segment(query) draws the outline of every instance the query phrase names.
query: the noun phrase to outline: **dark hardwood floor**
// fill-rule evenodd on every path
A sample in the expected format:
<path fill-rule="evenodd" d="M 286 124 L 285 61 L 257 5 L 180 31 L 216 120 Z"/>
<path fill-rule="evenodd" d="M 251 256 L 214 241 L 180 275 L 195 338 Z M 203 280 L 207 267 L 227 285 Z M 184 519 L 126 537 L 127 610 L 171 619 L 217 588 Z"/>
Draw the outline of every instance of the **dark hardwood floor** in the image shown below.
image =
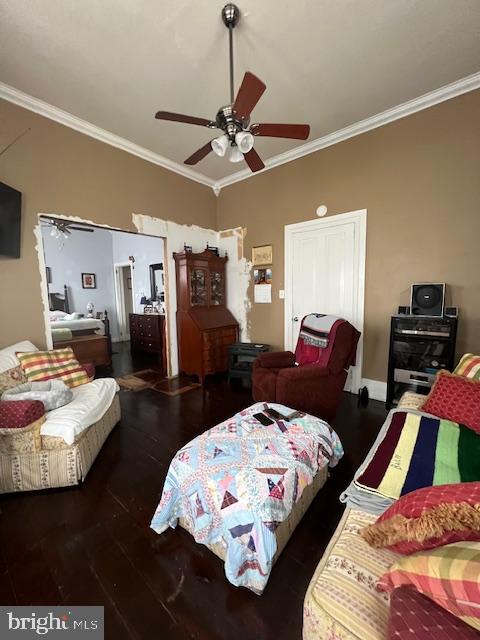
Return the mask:
<path fill-rule="evenodd" d="M 257 596 L 245 589 L 233 587 L 225 578 L 222 562 L 205 547 L 198 545 L 183 529 L 170 530 L 159 536 L 148 527 L 158 502 L 170 460 L 176 451 L 191 438 L 253 402 L 249 391 L 240 387 L 230 388 L 223 378 L 207 380 L 205 389 L 197 389 L 173 398 L 148 389 L 140 392 L 121 390 L 122 419 L 108 439 L 82 487 L 2 496 L 0 500 L 0 604 L 77 605 L 95 604 L 105 606 L 106 638 L 116 640 L 131 638 L 234 640 L 284 639 L 301 640 L 303 599 L 309 582 L 343 510 L 338 498 L 367 452 L 386 415 L 383 404 L 374 401 L 365 409 L 357 409 L 356 397 L 346 394 L 334 425 L 344 445 L 346 454 L 306 513 L 274 567 L 263 596 Z M 156 360 L 143 359 L 132 362 L 128 345 L 115 345 L 114 370 L 117 376 L 154 365 Z"/>

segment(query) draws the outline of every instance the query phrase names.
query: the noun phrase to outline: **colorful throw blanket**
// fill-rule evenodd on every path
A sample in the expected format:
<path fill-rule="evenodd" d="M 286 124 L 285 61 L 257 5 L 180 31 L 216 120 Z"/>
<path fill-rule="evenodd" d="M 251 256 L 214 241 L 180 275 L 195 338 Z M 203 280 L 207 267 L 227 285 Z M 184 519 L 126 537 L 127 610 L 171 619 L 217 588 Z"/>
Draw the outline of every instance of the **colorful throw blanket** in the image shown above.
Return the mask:
<path fill-rule="evenodd" d="M 275 533 L 277 526 L 287 518 L 307 485 L 311 484 L 318 471 L 327 465 L 334 467 L 343 455 L 342 446 L 336 433 L 321 419 L 308 415 L 295 419 L 291 422 L 279 420 L 265 427 L 252 416 L 267 407 L 264 403 L 257 403 L 202 434 L 184 446 L 173 458 L 164 485 L 162 497 L 150 526 L 158 533 L 176 525 L 179 518 L 185 518 L 197 542 L 210 545 L 220 542 L 226 548 L 225 571 L 228 580 L 234 585 L 247 587 L 259 595 L 267 582 L 277 547 Z M 283 414 L 291 413 L 291 409 L 278 404 L 268 404 Z"/>
<path fill-rule="evenodd" d="M 354 481 L 357 487 L 385 498 L 397 499 L 401 496 L 422 487 L 480 480 L 480 436 L 464 425 L 414 412 L 397 411 L 392 414 L 389 426 L 372 459 Z"/>

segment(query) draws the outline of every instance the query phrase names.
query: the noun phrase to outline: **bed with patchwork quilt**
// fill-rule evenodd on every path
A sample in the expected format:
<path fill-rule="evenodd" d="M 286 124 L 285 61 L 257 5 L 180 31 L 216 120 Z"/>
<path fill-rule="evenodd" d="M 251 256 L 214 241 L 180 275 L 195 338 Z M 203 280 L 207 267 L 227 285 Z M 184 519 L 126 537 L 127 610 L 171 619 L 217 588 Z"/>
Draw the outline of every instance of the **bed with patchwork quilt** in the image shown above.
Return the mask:
<path fill-rule="evenodd" d="M 360 468 L 351 484 L 341 496 L 341 500 L 350 507 L 364 510 L 376 514 L 383 513 L 392 503 L 403 495 L 423 487 L 462 482 L 471 482 L 480 480 L 480 436 L 471 429 L 460 424 L 417 411 L 393 410 L 389 414 L 385 423 L 365 462 Z"/>
<path fill-rule="evenodd" d="M 195 438 L 179 450 L 172 460 L 165 482 L 161 499 L 150 525 L 158 533 L 180 524 L 192 534 L 197 542 L 207 546 L 225 561 L 225 575 L 233 585 L 246 587 L 260 595 L 267 583 L 273 563 L 317 492 L 326 480 L 328 467 L 334 467 L 343 455 L 343 448 L 335 431 L 323 420 L 307 414 L 288 421 L 279 419 L 265 427 L 253 416 L 266 408 L 265 403 L 256 403 Z M 286 407 L 272 403 L 268 405 L 284 415 L 292 411 Z"/>

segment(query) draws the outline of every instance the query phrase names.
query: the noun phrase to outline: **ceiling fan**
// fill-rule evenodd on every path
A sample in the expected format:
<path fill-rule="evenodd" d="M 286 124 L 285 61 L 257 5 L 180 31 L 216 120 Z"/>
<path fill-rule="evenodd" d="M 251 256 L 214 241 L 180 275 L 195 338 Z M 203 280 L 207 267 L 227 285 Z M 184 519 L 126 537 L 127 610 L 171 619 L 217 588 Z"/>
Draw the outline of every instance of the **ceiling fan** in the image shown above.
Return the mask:
<path fill-rule="evenodd" d="M 41 223 L 45 226 L 51 227 L 50 235 L 58 239 L 63 236 L 64 238 L 68 238 L 72 231 L 94 232 L 93 228 L 82 226 L 77 226 L 73 223 L 53 218 L 42 218 Z"/>
<path fill-rule="evenodd" d="M 240 11 L 235 4 L 229 3 L 224 6 L 221 13 L 222 19 L 229 32 L 230 86 L 230 104 L 224 106 L 219 109 L 214 120 L 207 119 L 164 111 L 157 111 L 155 119 L 187 123 L 202 126 L 212 129 L 221 129 L 222 135 L 208 142 L 183 162 L 188 165 L 194 165 L 204 158 L 213 150 L 216 155 L 223 157 L 230 146 L 229 160 L 235 163 L 245 159 L 252 172 L 260 171 L 265 165 L 254 148 L 255 136 L 263 136 L 306 140 L 310 132 L 310 126 L 306 124 L 284 124 L 268 123 L 250 124 L 251 113 L 266 89 L 266 85 L 251 72 L 246 72 L 236 97 L 234 97 L 233 40 L 233 31 L 240 18 Z"/>

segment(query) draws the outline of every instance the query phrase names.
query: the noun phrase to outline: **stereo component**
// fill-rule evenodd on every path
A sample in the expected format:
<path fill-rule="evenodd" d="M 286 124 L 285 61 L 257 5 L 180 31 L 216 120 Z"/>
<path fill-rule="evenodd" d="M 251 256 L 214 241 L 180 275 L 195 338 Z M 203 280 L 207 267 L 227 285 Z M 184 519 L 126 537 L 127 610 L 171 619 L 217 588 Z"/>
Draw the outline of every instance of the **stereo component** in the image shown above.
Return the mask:
<path fill-rule="evenodd" d="M 401 315 L 410 315 L 411 311 L 411 310 L 410 306 L 399 306 L 398 309 L 398 314 Z"/>
<path fill-rule="evenodd" d="M 446 307 L 445 310 L 445 316 L 455 318 L 459 317 L 458 316 L 458 307 Z"/>

